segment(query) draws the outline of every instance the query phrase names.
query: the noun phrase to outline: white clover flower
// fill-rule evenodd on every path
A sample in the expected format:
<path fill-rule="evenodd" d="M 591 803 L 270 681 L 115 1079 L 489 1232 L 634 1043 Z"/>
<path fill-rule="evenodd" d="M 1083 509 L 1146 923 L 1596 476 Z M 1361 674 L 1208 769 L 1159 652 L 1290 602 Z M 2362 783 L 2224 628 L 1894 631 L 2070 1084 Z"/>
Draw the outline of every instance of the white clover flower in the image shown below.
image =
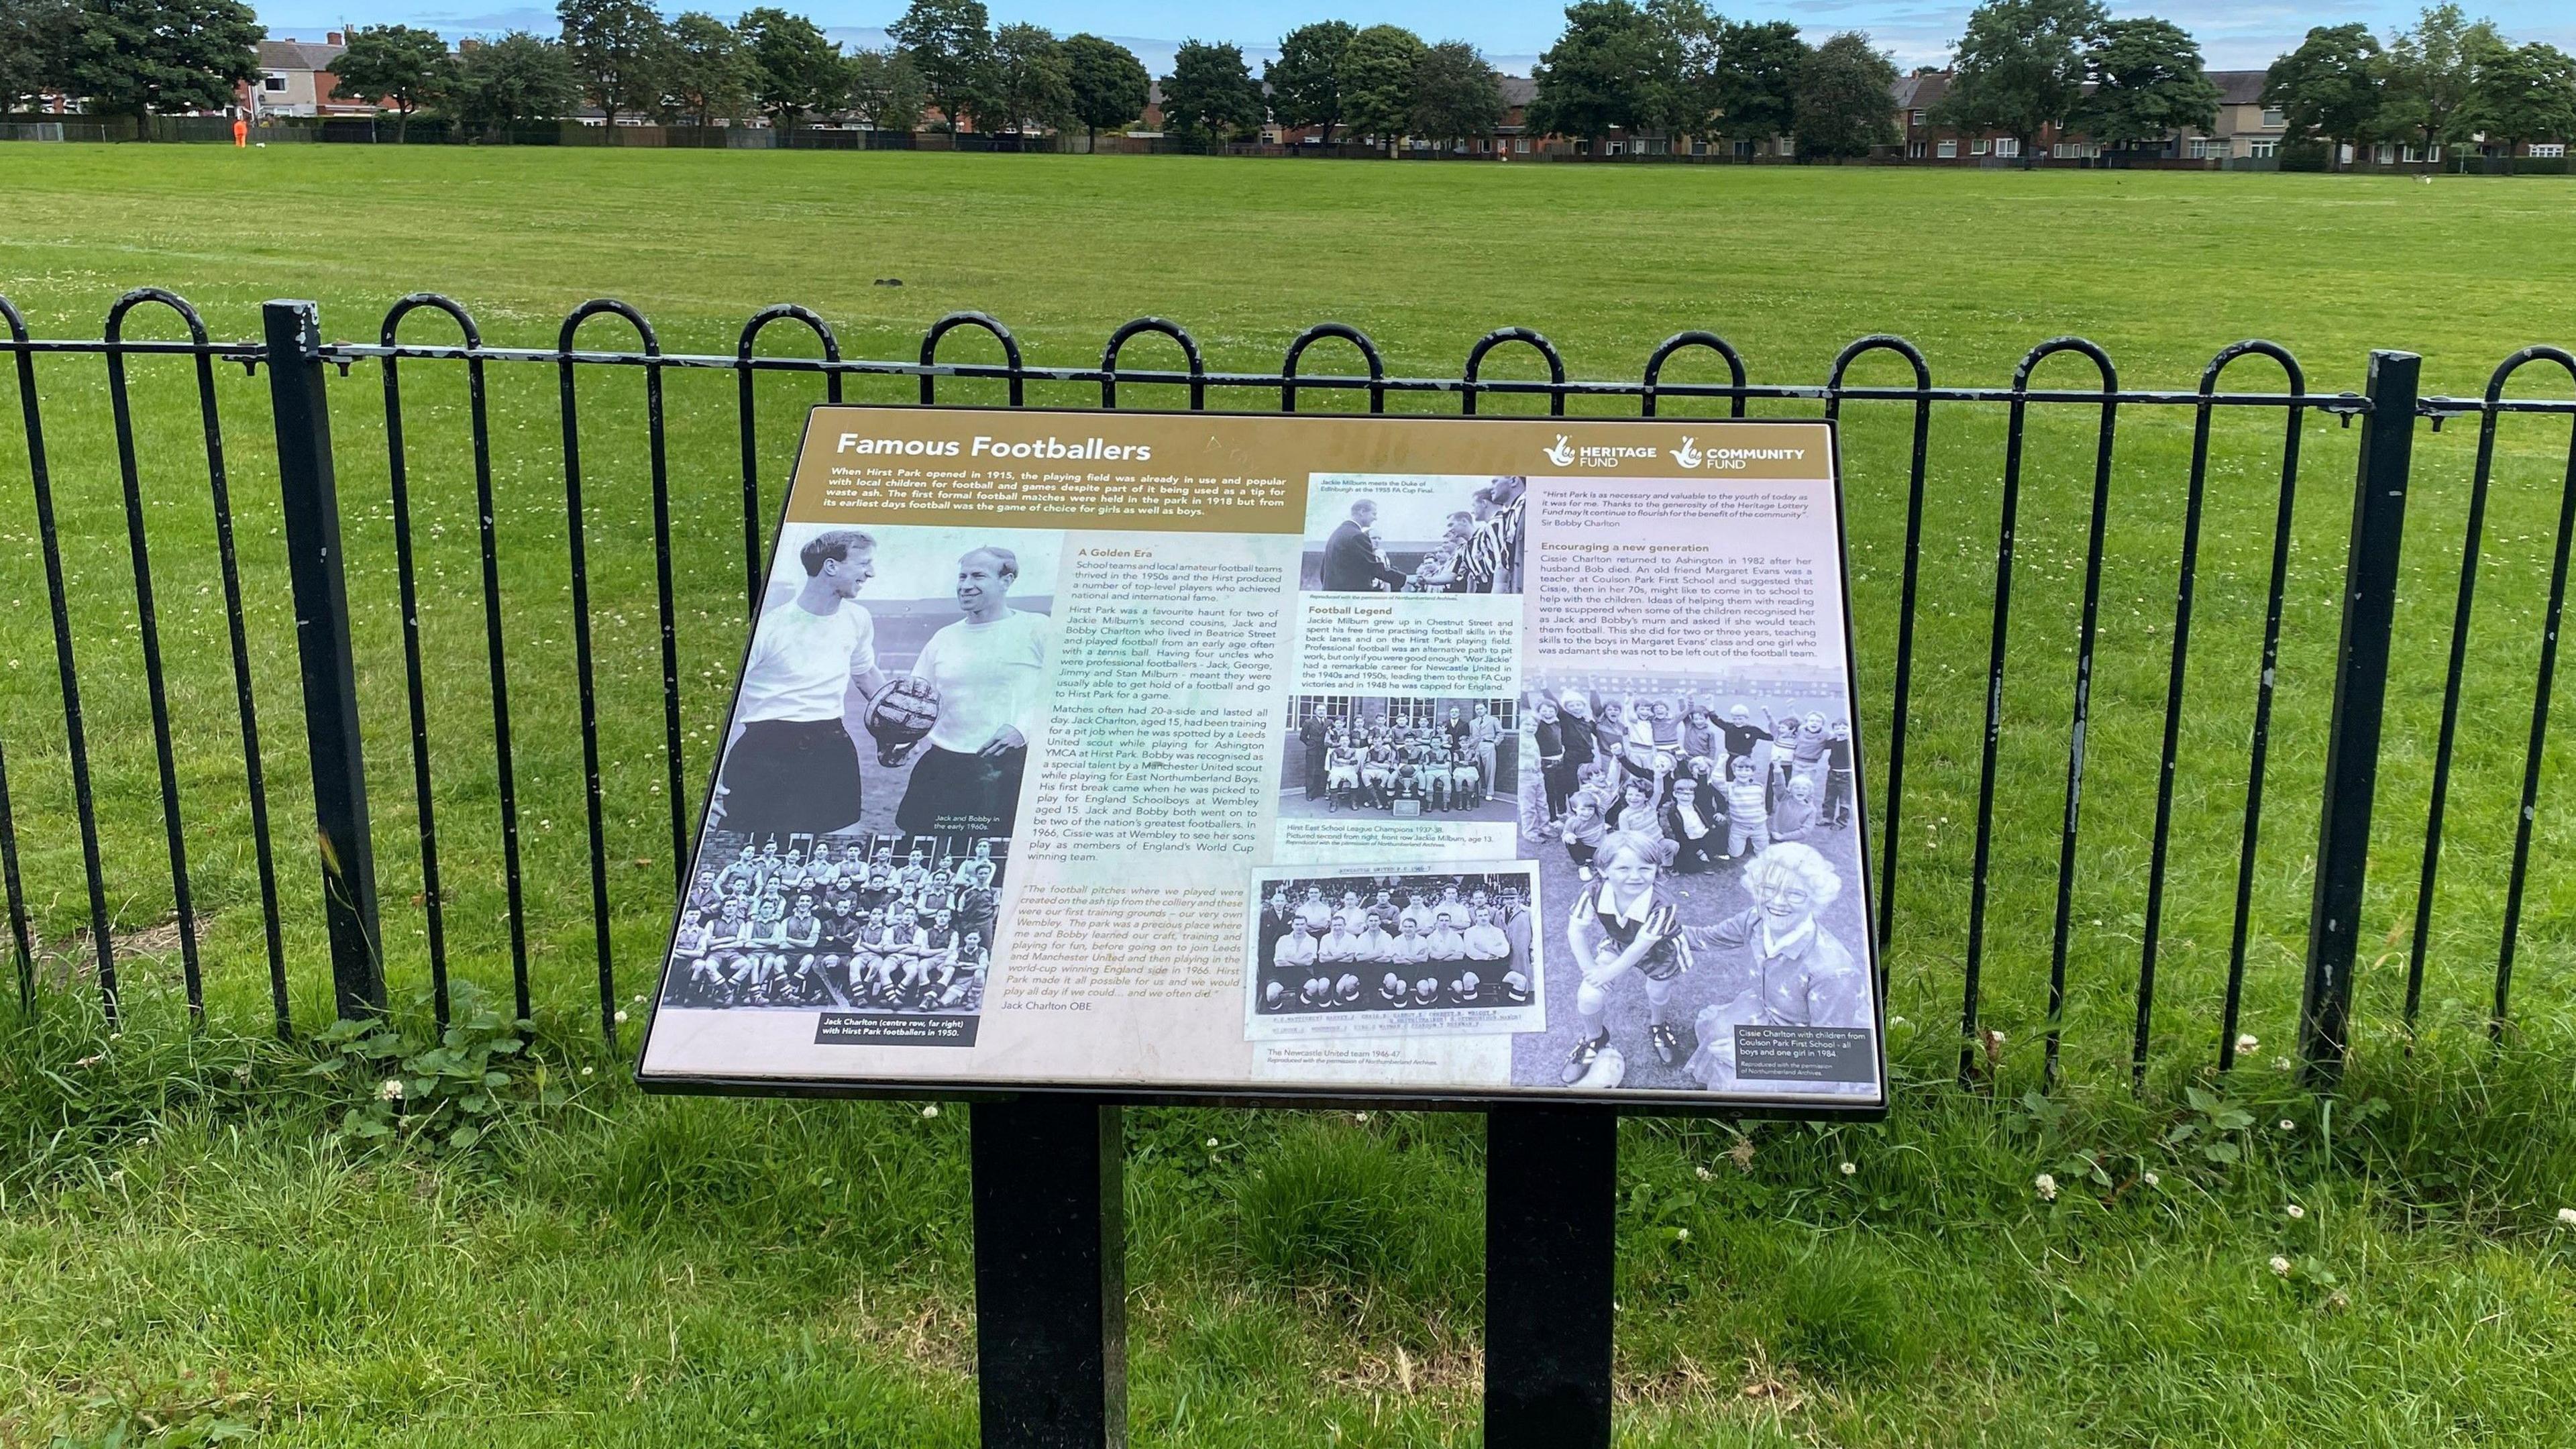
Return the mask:
<path fill-rule="evenodd" d="M 2054 1202 L 2059 1194 L 2059 1186 L 2052 1174 L 2042 1172 L 2034 1178 L 2034 1186 L 2042 1201 Z"/>
<path fill-rule="evenodd" d="M 1691 1237 L 1691 1231 L 1686 1227 L 1676 1228 L 1676 1240 L 1682 1242 L 1688 1242 Z"/>
<path fill-rule="evenodd" d="M 2292 1265 L 2289 1259 L 2280 1255 L 2273 1255 L 2269 1260 L 2270 1269 L 2276 1276 L 2287 1277 L 2291 1270 Z"/>
<path fill-rule="evenodd" d="M 627 1010 L 620 1009 L 613 1012 L 613 1022 L 619 1025 L 626 1024 L 630 1018 Z"/>
<path fill-rule="evenodd" d="M 2300 1204 L 2293 1203 L 2286 1205 L 2284 1210 L 2285 1216 L 2294 1221 L 2303 1220 L 2306 1214 L 2304 1209 Z"/>
<path fill-rule="evenodd" d="M 233 1076 L 240 1081 L 249 1081 L 253 1074 L 253 1070 L 249 1064 L 236 1065 L 233 1071 Z"/>
<path fill-rule="evenodd" d="M 1844 1161 L 1839 1164 L 1839 1170 L 1843 1176 L 1850 1176 L 1856 1174 L 1857 1168 L 1855 1163 L 1850 1161 Z"/>
<path fill-rule="evenodd" d="M 1214 1150 L 1218 1148 L 1220 1144 L 1218 1138 L 1212 1136 L 1206 1139 L 1206 1147 L 1210 1150 Z"/>
<path fill-rule="evenodd" d="M 1359 1111 L 1354 1114 L 1354 1118 L 1355 1122 L 1364 1123 L 1369 1120 L 1369 1114 L 1365 1111 Z"/>
<path fill-rule="evenodd" d="M 939 1104 L 931 1103 L 925 1105 L 921 1110 L 921 1116 L 925 1119 L 936 1119 L 940 1114 Z"/>
<path fill-rule="evenodd" d="M 581 1077 L 591 1077 L 594 1073 L 594 1068 L 586 1065 L 581 1068 L 580 1073 Z"/>
<path fill-rule="evenodd" d="M 2287 1118 L 2279 1119 L 2278 1127 L 2281 1131 L 2290 1131 L 2295 1130 L 2296 1123 L 2291 1119 Z"/>
<path fill-rule="evenodd" d="M 2274 1059 L 2273 1065 L 2275 1070 L 2283 1072 L 2294 1070 L 2294 1062 L 2289 1057 L 2279 1057 Z"/>
<path fill-rule="evenodd" d="M 2151 1170 L 2142 1173 L 2141 1181 L 2148 1187 L 2153 1188 L 2160 1186 L 2160 1175 Z"/>
<path fill-rule="evenodd" d="M 388 1078 L 379 1085 L 379 1096 L 383 1100 L 392 1104 L 404 1100 L 405 1090 L 402 1081 L 397 1078 Z"/>
<path fill-rule="evenodd" d="M 1706 1166 L 1702 1165 L 1694 1168 L 1696 1177 L 1703 1182 L 1712 1180 L 1714 1175 Z M 2562 1216 L 2576 1213 L 2576 1209 L 2562 1210 Z"/>
<path fill-rule="evenodd" d="M 2576 1207 L 2563 1207 L 2557 1210 L 2556 1217 L 2557 1222 L 2563 1226 L 2576 1226 Z"/>
<path fill-rule="evenodd" d="M 2240 1053 L 2251 1053 L 2259 1049 L 2259 1040 L 2253 1033 L 2241 1033 L 2236 1039 L 2236 1050 Z"/>

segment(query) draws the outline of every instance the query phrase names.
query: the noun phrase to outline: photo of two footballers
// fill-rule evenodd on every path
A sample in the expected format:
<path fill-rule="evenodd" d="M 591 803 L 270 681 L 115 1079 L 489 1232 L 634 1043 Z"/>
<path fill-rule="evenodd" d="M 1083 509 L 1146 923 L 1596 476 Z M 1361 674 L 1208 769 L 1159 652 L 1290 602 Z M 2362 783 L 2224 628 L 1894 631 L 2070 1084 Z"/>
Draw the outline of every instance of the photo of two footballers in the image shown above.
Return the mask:
<path fill-rule="evenodd" d="M 1052 605 L 1063 535 L 1056 531 L 794 524 L 784 527 L 745 663 L 664 986 L 665 1003 L 696 1008 L 778 1007 L 948 1013 L 978 1010 L 994 963 L 999 895 L 1032 741 L 1042 730 L 1054 654 Z"/>

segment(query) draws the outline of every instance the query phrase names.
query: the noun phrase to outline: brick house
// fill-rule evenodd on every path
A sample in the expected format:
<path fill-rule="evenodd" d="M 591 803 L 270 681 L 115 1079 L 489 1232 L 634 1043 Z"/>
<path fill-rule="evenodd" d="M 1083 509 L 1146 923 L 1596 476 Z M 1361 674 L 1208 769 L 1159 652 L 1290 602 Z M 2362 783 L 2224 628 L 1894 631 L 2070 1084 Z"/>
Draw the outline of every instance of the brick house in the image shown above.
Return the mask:
<path fill-rule="evenodd" d="M 237 88 L 237 103 L 246 116 L 371 116 L 380 108 L 374 101 L 340 96 L 330 66 L 346 49 L 344 32 L 330 31 L 322 42 L 290 40 L 262 40 L 257 47 L 258 79 Z"/>

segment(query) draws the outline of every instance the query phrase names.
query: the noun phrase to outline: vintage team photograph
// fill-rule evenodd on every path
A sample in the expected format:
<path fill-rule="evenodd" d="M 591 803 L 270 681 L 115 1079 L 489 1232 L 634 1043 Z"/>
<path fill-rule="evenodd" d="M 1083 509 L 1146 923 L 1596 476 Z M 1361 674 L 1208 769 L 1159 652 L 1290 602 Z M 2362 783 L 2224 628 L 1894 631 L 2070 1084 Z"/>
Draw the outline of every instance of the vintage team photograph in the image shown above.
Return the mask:
<path fill-rule="evenodd" d="M 1519 701 L 1507 698 L 1410 697 L 1313 695 L 1292 698 L 1285 722 L 1278 810 L 1280 818 L 1361 817 L 1506 821 L 1514 819 L 1522 759 L 1518 738 Z"/>
<path fill-rule="evenodd" d="M 1519 477 L 1317 474 L 1310 478 L 1301 592 L 1420 594 L 1519 594 L 1521 590 L 1526 478 Z"/>
<path fill-rule="evenodd" d="M 941 836 L 851 832 L 758 837 L 718 828 L 707 832 L 684 901 L 661 999 L 666 1006 L 701 1009 L 855 1010 L 906 1015 L 974 1016 L 980 1012 L 991 971 L 1007 840 L 987 836 L 960 843 Z"/>
<path fill-rule="evenodd" d="M 1347 1033 L 1536 1031 L 1545 1010 L 1536 955 L 1539 881 L 1531 866 L 1518 864 L 1445 871 L 1343 871 L 1327 874 L 1316 867 L 1278 867 L 1256 872 L 1246 975 L 1248 1036 L 1254 1040 Z"/>
<path fill-rule="evenodd" d="M 1839 679 L 1570 673 L 1532 677 L 1520 742 L 1537 760 L 1518 793 L 1522 849 L 1538 860 L 1548 907 L 1537 934 L 1547 966 L 1547 1032 L 1515 1041 L 1514 1083 L 1532 1086 L 1690 1090 L 1757 1095 L 1872 1092 L 1875 1080 L 1875 1024 L 1851 713 Z M 1759 1075 L 1772 1067 L 1737 1061 L 1740 1040 L 1768 1041 L 1761 1028 L 1831 1028 L 1860 1036 L 1808 1033 L 1799 1040 L 1840 1045 L 1786 1078 Z"/>

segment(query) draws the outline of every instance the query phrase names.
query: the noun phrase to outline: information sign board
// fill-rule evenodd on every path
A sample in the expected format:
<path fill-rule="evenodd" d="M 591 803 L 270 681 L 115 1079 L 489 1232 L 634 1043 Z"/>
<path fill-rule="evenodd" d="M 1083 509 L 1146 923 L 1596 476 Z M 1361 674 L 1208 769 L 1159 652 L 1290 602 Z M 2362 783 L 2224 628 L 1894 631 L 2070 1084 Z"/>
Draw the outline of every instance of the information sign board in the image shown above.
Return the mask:
<path fill-rule="evenodd" d="M 1061 1088 L 1116 1095 L 1469 1101 L 1610 1095 L 1632 1106 L 1875 1114 L 1885 1101 L 1834 434 L 1829 422 L 1360 417 L 829 406 L 810 414 L 638 1072 L 647 1087 L 904 1093 Z"/>

